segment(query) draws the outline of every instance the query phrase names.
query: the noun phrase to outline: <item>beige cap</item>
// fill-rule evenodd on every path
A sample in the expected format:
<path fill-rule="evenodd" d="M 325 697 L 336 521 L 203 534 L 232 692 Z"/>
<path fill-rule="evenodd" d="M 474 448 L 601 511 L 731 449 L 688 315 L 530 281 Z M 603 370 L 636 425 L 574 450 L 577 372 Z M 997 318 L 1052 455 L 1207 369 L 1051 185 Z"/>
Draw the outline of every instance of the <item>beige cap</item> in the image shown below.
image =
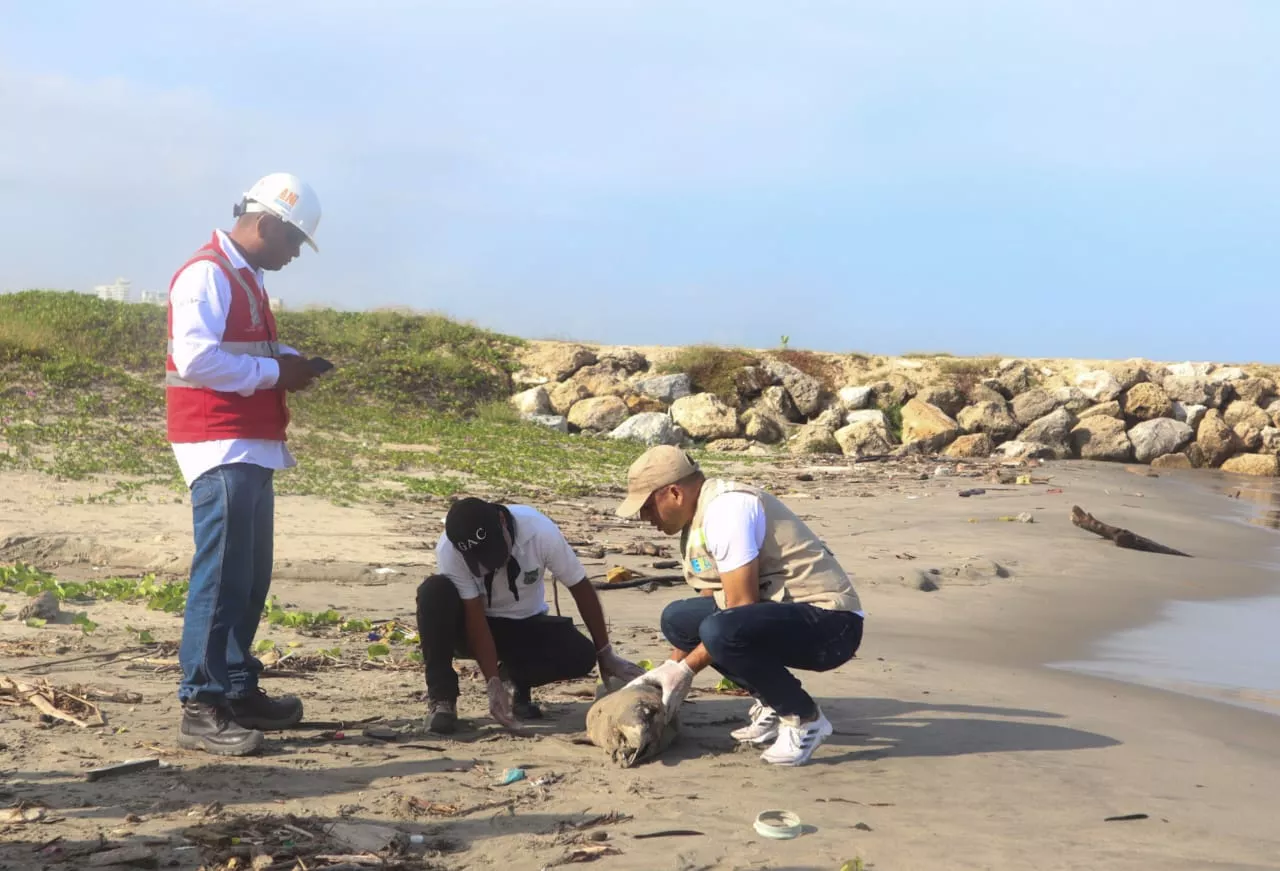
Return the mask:
<path fill-rule="evenodd" d="M 638 514 L 654 491 L 664 486 L 675 483 L 698 471 L 699 467 L 685 451 L 673 446 L 659 445 L 649 449 L 631 464 L 628 473 L 628 494 L 616 511 L 618 516 L 631 517 Z"/>

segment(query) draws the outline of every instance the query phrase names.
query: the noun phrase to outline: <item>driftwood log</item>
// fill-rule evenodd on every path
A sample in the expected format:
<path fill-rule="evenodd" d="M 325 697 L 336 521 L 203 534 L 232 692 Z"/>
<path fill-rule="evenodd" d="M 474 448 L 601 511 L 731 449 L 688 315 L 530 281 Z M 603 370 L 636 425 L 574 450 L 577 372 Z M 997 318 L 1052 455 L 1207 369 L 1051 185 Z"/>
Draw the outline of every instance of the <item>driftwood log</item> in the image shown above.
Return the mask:
<path fill-rule="evenodd" d="M 1160 544 L 1128 530 L 1110 525 L 1098 520 L 1078 506 L 1073 506 L 1071 516 L 1073 524 L 1080 528 L 1112 541 L 1119 547 L 1153 553 L 1186 557 L 1191 555 Z"/>
<path fill-rule="evenodd" d="M 685 583 L 685 577 L 681 574 L 662 574 L 658 575 L 643 575 L 629 580 L 611 583 L 604 581 L 591 580 L 593 587 L 597 590 L 609 590 L 637 588 L 652 584 L 659 586 L 668 586 Z"/>

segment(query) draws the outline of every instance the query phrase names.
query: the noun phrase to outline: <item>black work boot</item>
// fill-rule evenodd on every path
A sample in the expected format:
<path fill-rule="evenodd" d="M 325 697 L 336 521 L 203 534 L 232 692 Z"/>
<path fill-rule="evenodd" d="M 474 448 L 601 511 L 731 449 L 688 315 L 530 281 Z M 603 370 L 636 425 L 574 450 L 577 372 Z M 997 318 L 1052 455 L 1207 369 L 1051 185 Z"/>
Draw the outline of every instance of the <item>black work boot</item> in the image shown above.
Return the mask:
<path fill-rule="evenodd" d="M 427 726 L 429 731 L 441 734 L 451 734 L 456 731 L 457 721 L 456 702 L 452 700 L 428 700 L 428 719 Z"/>
<path fill-rule="evenodd" d="M 291 728 L 301 721 L 303 716 L 303 706 L 300 700 L 292 696 L 285 696 L 278 699 L 271 699 L 262 689 L 258 689 L 250 695 L 237 699 L 227 699 L 232 714 L 238 724 L 247 729 L 255 729 L 265 731 L 272 731 Z"/>
<path fill-rule="evenodd" d="M 179 746 L 186 749 L 199 750 L 218 755 L 243 756 L 257 753 L 263 745 L 264 736 L 261 731 L 245 728 L 236 722 L 226 704 L 212 704 L 195 700 L 189 700 L 183 704 L 183 714 L 178 739 Z"/>

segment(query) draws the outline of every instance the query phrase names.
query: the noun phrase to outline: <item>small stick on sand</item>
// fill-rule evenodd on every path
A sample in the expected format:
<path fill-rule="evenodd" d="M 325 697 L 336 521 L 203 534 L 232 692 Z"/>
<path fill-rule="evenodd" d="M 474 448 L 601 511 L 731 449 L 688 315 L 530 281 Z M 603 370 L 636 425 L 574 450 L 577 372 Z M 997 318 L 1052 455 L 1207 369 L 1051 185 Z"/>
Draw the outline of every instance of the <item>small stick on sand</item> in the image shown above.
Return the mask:
<path fill-rule="evenodd" d="M 1119 547 L 1160 554 L 1190 557 L 1191 555 L 1163 545 L 1125 529 L 1109 525 L 1098 520 L 1078 506 L 1073 506 L 1071 517 L 1073 525 L 1112 541 Z"/>

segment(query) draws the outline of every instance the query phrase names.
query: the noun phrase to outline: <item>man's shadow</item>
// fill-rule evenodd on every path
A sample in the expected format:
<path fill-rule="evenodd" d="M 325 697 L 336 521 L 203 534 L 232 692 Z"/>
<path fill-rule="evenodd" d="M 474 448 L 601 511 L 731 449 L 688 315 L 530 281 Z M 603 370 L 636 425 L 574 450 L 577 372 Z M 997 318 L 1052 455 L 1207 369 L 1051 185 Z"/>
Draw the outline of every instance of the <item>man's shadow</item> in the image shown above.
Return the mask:
<path fill-rule="evenodd" d="M 831 765 L 854 760 L 871 760 L 889 757 L 937 757 L 1006 752 L 1055 752 L 1108 748 L 1122 743 L 1112 737 L 1053 723 L 1026 721 L 1064 719 L 1063 715 L 1044 711 L 958 704 L 933 704 L 882 698 L 824 698 L 816 700 L 836 730 L 825 745 L 852 749 L 839 755 L 820 751 L 809 764 Z M 738 746 L 728 732 L 747 721 L 745 715 L 749 700 L 700 698 L 687 703 L 681 713 L 683 738 L 659 759 L 667 765 L 713 753 L 734 751 Z"/>

